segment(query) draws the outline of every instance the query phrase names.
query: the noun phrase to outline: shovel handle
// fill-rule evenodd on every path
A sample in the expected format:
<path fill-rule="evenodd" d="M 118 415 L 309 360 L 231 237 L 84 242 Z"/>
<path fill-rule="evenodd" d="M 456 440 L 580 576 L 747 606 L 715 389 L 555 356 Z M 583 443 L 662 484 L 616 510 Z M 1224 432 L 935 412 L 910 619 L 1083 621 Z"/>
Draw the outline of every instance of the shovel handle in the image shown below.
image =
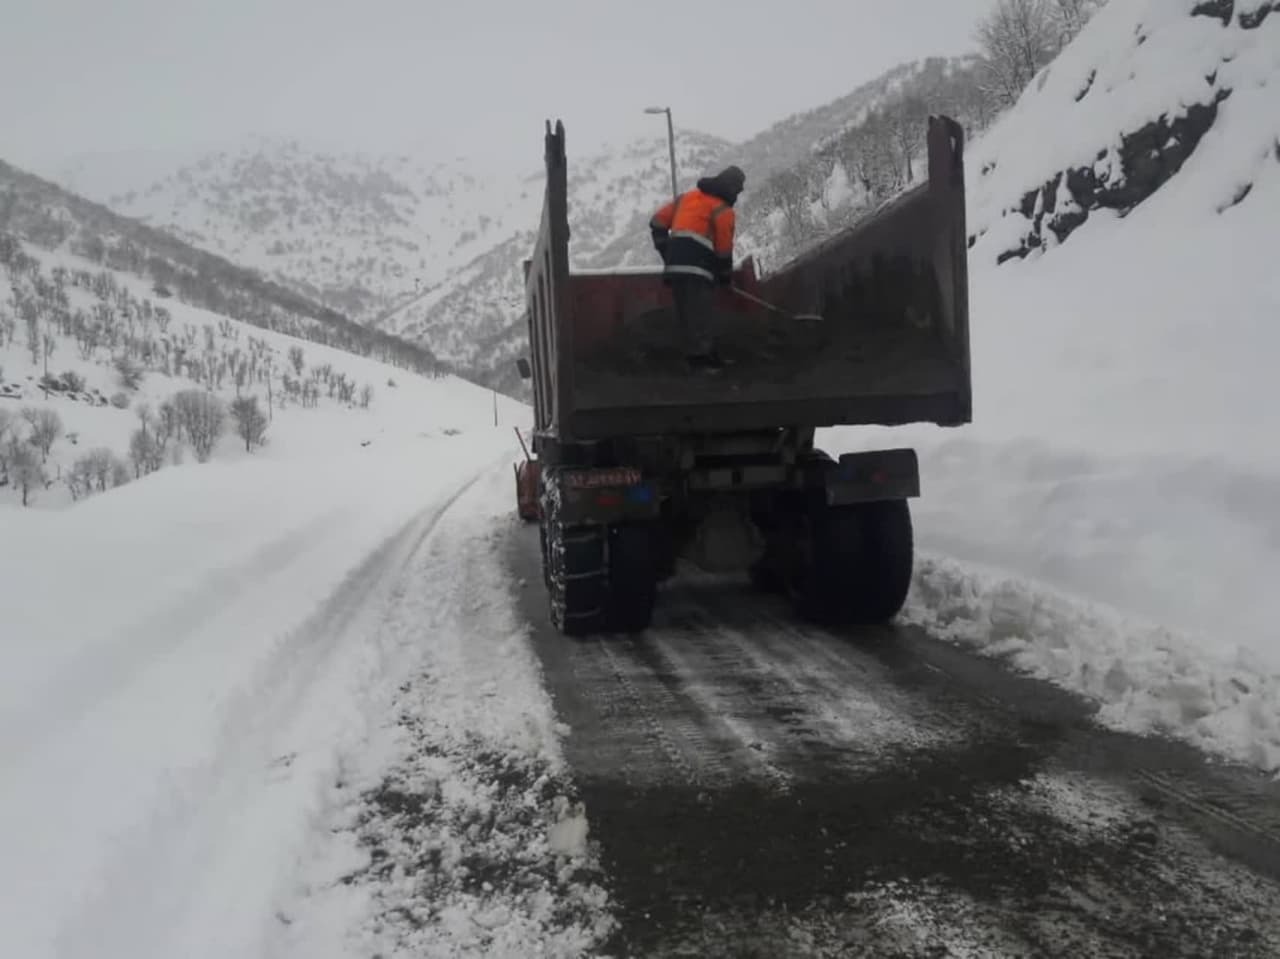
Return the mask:
<path fill-rule="evenodd" d="M 821 321 L 821 317 L 815 314 L 793 314 L 750 293 L 732 285 L 731 290 L 738 295 L 771 311 L 794 321 Z"/>

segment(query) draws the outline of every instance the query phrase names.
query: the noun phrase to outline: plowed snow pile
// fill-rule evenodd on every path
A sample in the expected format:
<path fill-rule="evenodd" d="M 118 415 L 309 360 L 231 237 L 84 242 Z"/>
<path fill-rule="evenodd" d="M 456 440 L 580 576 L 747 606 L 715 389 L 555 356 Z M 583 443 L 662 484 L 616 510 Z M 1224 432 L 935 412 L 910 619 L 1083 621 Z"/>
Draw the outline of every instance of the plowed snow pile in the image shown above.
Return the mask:
<path fill-rule="evenodd" d="M 1104 719 L 1124 728 L 1170 732 L 1272 770 L 1280 769 L 1280 450 L 1280 406 L 1273 393 L 1280 324 L 1280 4 L 1183 0 L 1111 0 L 1074 43 L 1033 83 L 1013 110 L 968 151 L 971 294 L 975 424 L 960 430 L 840 431 L 830 446 L 850 449 L 909 441 L 921 451 L 923 494 L 913 513 L 922 547 L 993 568 L 989 577 L 940 560 L 923 564 L 912 608 L 916 616 L 1102 701 Z M 1069 596 L 1113 609 L 1067 608 Z"/>

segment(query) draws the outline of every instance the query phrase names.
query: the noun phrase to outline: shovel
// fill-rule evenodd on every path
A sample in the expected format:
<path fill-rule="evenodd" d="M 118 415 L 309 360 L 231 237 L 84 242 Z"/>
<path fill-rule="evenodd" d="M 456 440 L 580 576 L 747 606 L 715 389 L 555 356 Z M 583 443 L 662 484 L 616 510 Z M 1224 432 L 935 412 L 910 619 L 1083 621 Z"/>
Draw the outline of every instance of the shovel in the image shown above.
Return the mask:
<path fill-rule="evenodd" d="M 732 292 L 772 312 L 794 321 L 817 322 L 824 322 L 824 318 L 816 314 L 793 314 L 750 293 L 735 286 L 731 286 Z"/>

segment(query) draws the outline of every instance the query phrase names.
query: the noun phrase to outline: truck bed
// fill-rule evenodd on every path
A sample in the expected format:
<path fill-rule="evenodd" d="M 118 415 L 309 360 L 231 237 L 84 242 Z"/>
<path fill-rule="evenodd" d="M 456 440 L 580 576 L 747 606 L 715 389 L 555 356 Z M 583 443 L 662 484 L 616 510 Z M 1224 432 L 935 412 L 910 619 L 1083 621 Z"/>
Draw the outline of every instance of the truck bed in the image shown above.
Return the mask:
<path fill-rule="evenodd" d="M 728 429 L 776 425 L 799 404 L 810 411 L 823 406 L 830 412 L 805 414 L 831 422 L 898 421 L 891 413 L 870 411 L 898 406 L 913 417 L 919 415 L 912 398 L 934 398 L 939 408 L 930 418 L 950 420 L 961 413 L 942 408 L 966 389 L 966 375 L 943 341 L 931 330 L 897 325 L 847 325 L 836 322 L 792 322 L 761 310 L 746 315 L 721 313 L 713 326 L 726 367 L 715 372 L 690 370 L 680 349 L 681 333 L 672 308 L 650 311 L 632 319 L 627 329 L 574 366 L 575 425 L 589 426 L 589 432 L 633 429 L 638 422 L 652 429 L 668 422 L 672 428 L 715 429 L 725 422 L 721 405 L 750 406 L 734 415 Z M 691 407 L 706 407 L 704 418 Z"/>
<path fill-rule="evenodd" d="M 757 283 L 752 264 L 738 270 L 736 283 L 793 313 L 817 313 L 822 320 L 793 320 L 763 309 L 722 289 L 711 328 L 727 367 L 714 372 L 690 370 L 685 358 L 685 340 L 660 271 L 574 274 L 568 270 L 566 197 L 562 192 L 563 132 L 548 136 L 548 194 L 539 239 L 527 273 L 530 337 L 534 353 L 535 416 L 538 429 L 562 439 L 592 439 L 640 433 L 698 432 L 848 424 L 965 423 L 971 418 L 963 170 L 958 126 L 947 119 L 933 118 L 929 129 L 929 180 Z"/>

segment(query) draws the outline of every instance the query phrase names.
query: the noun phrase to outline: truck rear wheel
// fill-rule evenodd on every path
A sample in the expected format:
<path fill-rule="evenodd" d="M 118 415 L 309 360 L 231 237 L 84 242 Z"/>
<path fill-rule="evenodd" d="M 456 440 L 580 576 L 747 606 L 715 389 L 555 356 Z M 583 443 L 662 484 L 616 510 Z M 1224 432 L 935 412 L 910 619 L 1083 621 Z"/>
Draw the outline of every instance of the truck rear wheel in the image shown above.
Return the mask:
<path fill-rule="evenodd" d="M 607 572 L 603 529 L 592 526 L 564 526 L 552 520 L 547 523 L 546 575 L 552 623 L 566 635 L 584 635 L 597 631 L 603 626 L 607 594 Z"/>
<path fill-rule="evenodd" d="M 908 502 L 903 499 L 815 509 L 805 517 L 788 572 L 788 589 L 799 611 L 808 618 L 831 625 L 884 623 L 894 618 L 903 606 L 910 587 L 913 565 L 913 534 Z"/>
<path fill-rule="evenodd" d="M 648 524 L 594 525 L 561 525 L 553 503 L 542 523 L 544 577 L 546 581 L 552 622 L 563 634 L 577 636 L 607 632 L 638 632 L 649 626 L 656 601 L 658 564 L 652 530 Z"/>

